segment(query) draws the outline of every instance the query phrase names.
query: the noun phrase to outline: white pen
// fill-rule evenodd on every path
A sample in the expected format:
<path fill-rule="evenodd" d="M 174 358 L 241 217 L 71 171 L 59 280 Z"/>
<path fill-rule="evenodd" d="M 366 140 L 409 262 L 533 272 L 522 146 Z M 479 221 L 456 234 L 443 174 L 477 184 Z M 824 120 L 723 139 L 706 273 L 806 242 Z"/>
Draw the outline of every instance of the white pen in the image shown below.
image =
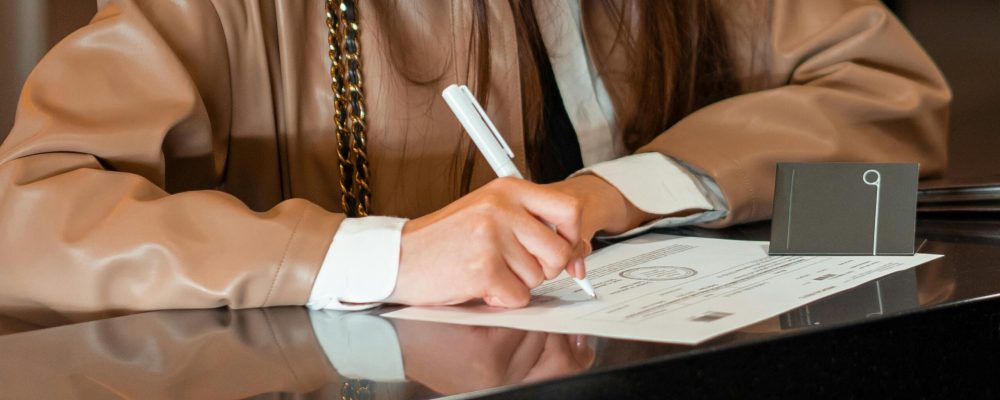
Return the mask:
<path fill-rule="evenodd" d="M 514 154 L 467 86 L 452 84 L 441 93 L 444 99 L 470 136 L 472 140 L 484 156 L 491 167 L 499 177 L 510 177 L 523 178 L 513 161 Z M 584 292 L 593 298 L 597 297 L 594 288 L 586 278 L 580 279 L 572 277 Z"/>

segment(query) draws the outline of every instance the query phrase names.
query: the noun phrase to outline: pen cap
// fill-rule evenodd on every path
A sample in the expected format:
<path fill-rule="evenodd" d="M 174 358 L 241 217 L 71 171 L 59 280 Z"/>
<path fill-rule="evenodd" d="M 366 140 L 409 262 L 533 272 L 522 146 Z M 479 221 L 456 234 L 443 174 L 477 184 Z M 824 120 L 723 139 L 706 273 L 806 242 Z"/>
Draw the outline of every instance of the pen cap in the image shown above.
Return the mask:
<path fill-rule="evenodd" d="M 493 170 L 501 177 L 514 176 L 520 179 L 521 175 L 512 161 L 513 153 L 467 87 L 452 84 L 442 92 L 442 96 Z"/>

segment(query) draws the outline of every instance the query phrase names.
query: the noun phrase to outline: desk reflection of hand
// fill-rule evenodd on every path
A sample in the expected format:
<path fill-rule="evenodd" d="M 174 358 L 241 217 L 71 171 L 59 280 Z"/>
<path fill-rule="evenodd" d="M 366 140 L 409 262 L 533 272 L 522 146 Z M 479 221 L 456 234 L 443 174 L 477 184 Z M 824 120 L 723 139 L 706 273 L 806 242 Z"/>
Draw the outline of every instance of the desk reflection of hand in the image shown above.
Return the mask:
<path fill-rule="evenodd" d="M 393 320 L 402 351 L 404 368 L 408 379 L 419 382 L 431 389 L 443 394 L 458 393 L 550 378 L 585 370 L 593 364 L 595 355 L 585 336 L 528 332 L 504 328 L 476 327 L 401 320 Z"/>

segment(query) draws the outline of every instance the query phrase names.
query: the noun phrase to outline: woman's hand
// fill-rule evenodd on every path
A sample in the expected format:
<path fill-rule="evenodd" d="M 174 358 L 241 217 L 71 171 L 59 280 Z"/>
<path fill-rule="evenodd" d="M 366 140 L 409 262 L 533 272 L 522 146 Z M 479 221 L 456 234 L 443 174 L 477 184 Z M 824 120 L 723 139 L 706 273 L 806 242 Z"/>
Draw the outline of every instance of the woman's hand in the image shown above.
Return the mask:
<path fill-rule="evenodd" d="M 415 305 L 448 305 L 480 298 L 491 306 L 524 307 L 530 299 L 530 290 L 548 279 L 554 278 L 573 261 L 582 258 L 589 249 L 589 242 L 583 245 L 581 231 L 582 203 L 575 197 L 550 187 L 510 178 L 500 178 L 429 215 L 409 221 L 403 228 L 399 271 L 396 288 L 386 302 Z"/>
<path fill-rule="evenodd" d="M 580 218 L 579 241 L 586 244 L 584 254 L 588 256 L 591 251 L 590 241 L 596 233 L 601 231 L 611 234 L 623 233 L 658 216 L 641 211 L 630 202 L 612 185 L 603 179 L 595 175 L 583 174 L 558 182 L 546 186 L 550 188 L 575 198 L 582 210 Z M 572 263 L 567 272 L 576 277 L 583 277 L 585 273 L 585 267 L 581 259 Z"/>

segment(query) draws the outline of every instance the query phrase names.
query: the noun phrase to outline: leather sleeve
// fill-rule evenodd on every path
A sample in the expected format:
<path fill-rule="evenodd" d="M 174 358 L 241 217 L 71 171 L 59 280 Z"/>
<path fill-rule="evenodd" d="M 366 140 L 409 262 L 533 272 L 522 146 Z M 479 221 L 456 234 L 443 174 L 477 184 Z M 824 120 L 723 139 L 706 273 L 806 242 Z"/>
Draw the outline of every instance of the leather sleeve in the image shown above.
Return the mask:
<path fill-rule="evenodd" d="M 920 162 L 922 176 L 940 174 L 945 166 L 948 110 L 952 93 L 938 69 L 904 27 L 881 3 L 873 1 L 820 1 L 774 0 L 764 7 L 736 10 L 736 2 L 723 2 L 734 7 L 732 21 L 743 21 L 732 27 L 734 51 L 740 55 L 739 65 L 747 79 L 764 83 L 743 93 L 692 113 L 638 151 L 645 152 L 658 151 L 699 168 L 717 181 L 731 209 L 727 218 L 711 225 L 720 226 L 765 219 L 771 216 L 775 168 L 777 162 Z M 757 27 L 751 19 L 766 19 Z"/>
<path fill-rule="evenodd" d="M 6 307 L 75 311 L 300 305 L 307 300 L 313 280 L 342 217 L 303 200 L 287 200 L 264 212 L 254 212 L 236 198 L 216 189 L 223 185 L 231 117 L 226 37 L 211 2 L 121 1 L 106 3 L 90 24 L 59 43 L 40 63 L 28 79 L 19 104 L 15 126 L 0 150 L 0 301 Z M 169 176 L 179 174 L 198 182 L 198 189 L 171 195 Z"/>

